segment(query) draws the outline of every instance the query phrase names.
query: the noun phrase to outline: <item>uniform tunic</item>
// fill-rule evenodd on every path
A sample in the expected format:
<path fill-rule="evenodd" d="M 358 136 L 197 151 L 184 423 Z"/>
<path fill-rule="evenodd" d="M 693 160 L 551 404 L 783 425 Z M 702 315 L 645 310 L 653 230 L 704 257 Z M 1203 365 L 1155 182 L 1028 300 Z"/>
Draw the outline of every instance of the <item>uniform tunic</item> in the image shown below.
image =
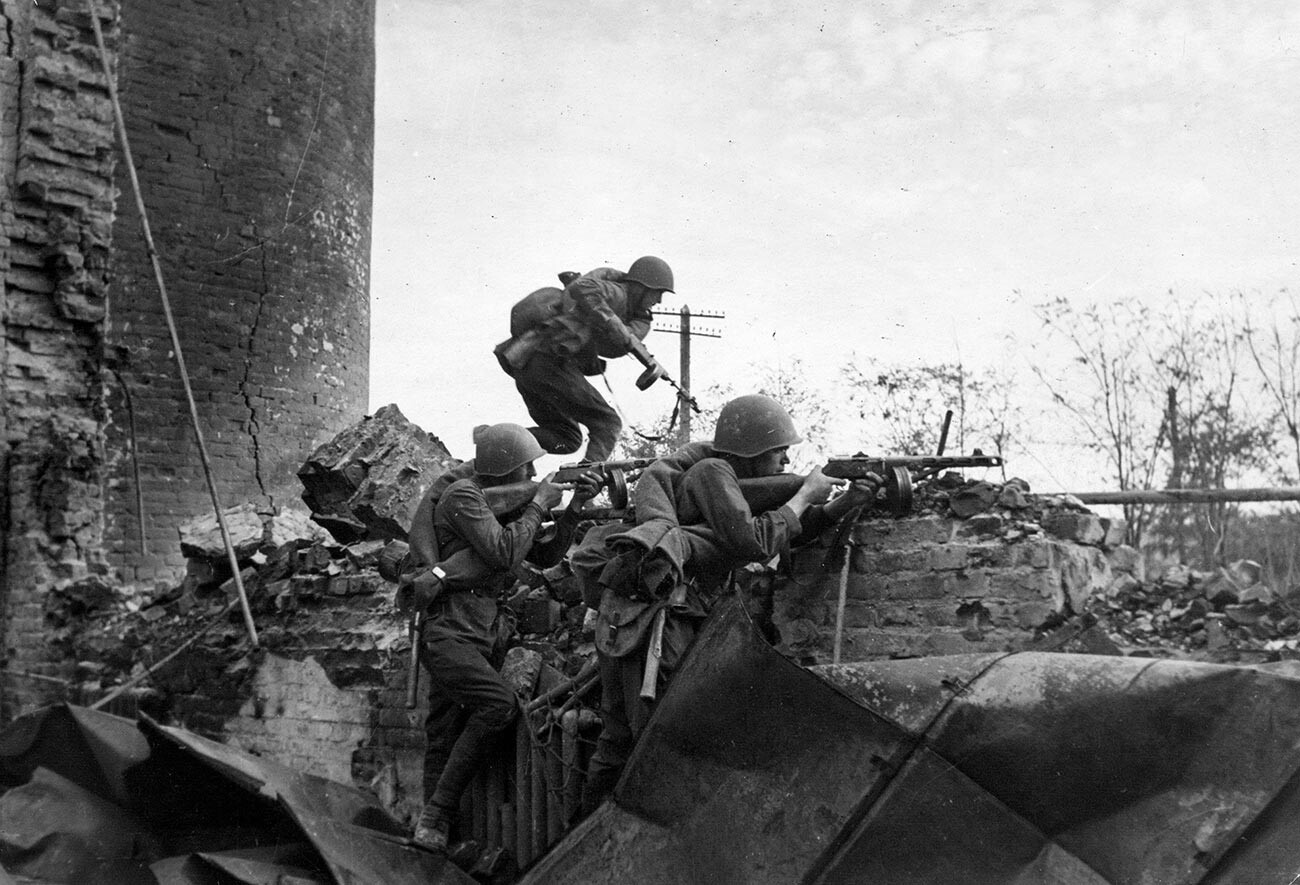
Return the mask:
<path fill-rule="evenodd" d="M 653 319 L 649 310 L 634 302 L 628 292 L 623 271 L 598 267 L 569 284 L 563 294 L 557 315 L 543 322 L 531 335 L 535 340 L 530 353 L 511 369 L 518 390 L 536 426 L 529 428 L 546 452 L 565 454 L 576 452 L 582 442 L 582 425 L 588 429 L 588 446 L 584 458 L 595 462 L 609 458 L 623 424 L 617 413 L 585 376 L 603 373 L 603 357 L 614 358 L 628 354 L 634 338 L 642 341 L 648 333 Z"/>
<path fill-rule="evenodd" d="M 514 514 L 500 517 L 492 513 L 482 487 L 472 478 L 451 483 L 434 508 L 434 528 L 443 560 L 468 549 L 482 566 L 472 572 L 486 576 L 470 583 L 449 579 L 444 590 L 431 605 L 425 621 L 423 660 L 430 673 L 429 711 L 425 724 L 424 796 L 427 801 L 453 812 L 491 745 L 492 736 L 508 728 L 516 714 L 516 697 L 492 664 L 508 637 L 502 635 L 500 595 L 515 585 L 514 570 L 526 559 L 543 568 L 557 563 L 568 547 L 579 517 L 569 509 L 557 520 L 555 536 L 539 544 L 537 536 L 547 513 L 535 500 Z"/>
<path fill-rule="evenodd" d="M 644 493 L 660 499 L 670 490 L 674 497 L 676 521 L 681 531 L 696 538 L 681 568 L 686 588 L 684 604 L 667 607 L 660 678 L 664 686 L 691 646 L 701 624 L 726 589 L 731 571 L 750 562 L 769 562 L 794 544 L 815 537 L 829 522 L 822 505 L 806 508 L 802 520 L 789 505 L 754 515 L 744 497 L 734 467 L 722 458 L 703 456 L 712 452 L 697 446 L 681 459 L 686 471 L 675 477 L 660 470 Z M 612 789 L 640 733 L 649 719 L 653 706 L 639 696 L 645 670 L 645 639 L 636 650 L 618 657 L 600 655 L 602 686 L 602 730 L 589 766 L 588 780 L 583 799 L 583 811 L 589 813 Z"/>

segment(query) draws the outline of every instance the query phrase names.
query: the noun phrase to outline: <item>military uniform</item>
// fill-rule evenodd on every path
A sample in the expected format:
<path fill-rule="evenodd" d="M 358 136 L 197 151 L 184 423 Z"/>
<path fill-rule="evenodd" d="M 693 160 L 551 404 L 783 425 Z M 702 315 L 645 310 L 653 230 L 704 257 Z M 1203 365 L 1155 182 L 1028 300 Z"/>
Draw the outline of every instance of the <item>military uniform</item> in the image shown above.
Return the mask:
<path fill-rule="evenodd" d="M 542 568 L 556 564 L 566 552 L 579 519 L 576 513 L 567 509 L 557 522 L 554 536 L 539 543 L 538 533 L 549 514 L 536 502 L 530 502 L 521 511 L 498 518 L 491 510 L 478 480 L 469 477 L 450 484 L 441 495 L 432 516 L 440 554 L 445 559 L 470 550 L 480 567 L 472 572 L 484 576 L 472 581 L 448 580 L 444 591 L 433 601 L 424 623 L 422 659 L 430 674 L 429 711 L 425 726 L 424 794 L 426 802 L 454 812 L 467 785 L 490 750 L 493 739 L 512 724 L 518 707 L 514 693 L 505 683 L 496 668 L 514 626 L 513 615 L 498 599 L 515 585 L 515 570 L 525 559 Z"/>
<path fill-rule="evenodd" d="M 602 730 L 590 763 L 582 810 L 589 812 L 611 790 L 639 734 L 649 720 L 653 704 L 640 697 L 652 618 L 661 609 L 666 610 L 659 681 L 661 692 L 695 640 L 700 625 L 728 589 L 731 570 L 748 563 L 771 561 L 793 545 L 817 536 L 830 521 L 821 505 L 806 508 L 802 518 L 788 506 L 754 515 L 742 494 L 734 468 L 703 444 L 693 444 L 675 455 L 676 463 L 657 462 L 637 484 L 638 521 L 642 519 L 643 501 L 649 513 L 662 513 L 662 495 L 672 491 L 674 518 L 656 516 L 623 534 L 627 544 L 616 538 L 606 540 L 614 554 L 598 578 L 604 586 L 597 622 L 597 639 L 602 681 Z M 667 584 L 680 581 L 675 596 Z"/>
<path fill-rule="evenodd" d="M 582 442 L 582 425 L 588 429 L 588 442 L 585 460 L 600 461 L 609 458 L 623 424 L 618 414 L 585 376 L 602 374 L 606 359 L 628 355 L 633 339 L 644 340 L 652 323 L 651 311 L 629 295 L 627 274 L 611 268 L 598 268 L 576 279 L 564 289 L 539 290 L 533 295 L 542 296 L 528 317 L 512 324 L 512 337 L 495 350 L 502 367 L 515 379 L 516 387 L 537 426 L 528 428 L 547 452 L 563 455 L 577 451 Z"/>

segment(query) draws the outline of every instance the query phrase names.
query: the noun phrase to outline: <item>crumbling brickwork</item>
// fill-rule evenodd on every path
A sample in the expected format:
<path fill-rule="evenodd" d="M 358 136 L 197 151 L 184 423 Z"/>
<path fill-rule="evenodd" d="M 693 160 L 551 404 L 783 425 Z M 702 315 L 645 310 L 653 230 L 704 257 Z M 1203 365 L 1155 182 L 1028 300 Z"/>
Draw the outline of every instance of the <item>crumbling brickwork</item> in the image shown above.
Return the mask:
<path fill-rule="evenodd" d="M 0 117 L 0 244 L 3 248 L 3 335 L 0 354 L 0 390 L 3 436 L 3 580 L 0 584 L 0 656 L 9 675 L 0 698 L 0 719 L 49 695 L 49 685 L 40 680 L 64 674 L 67 665 L 52 660 L 43 637 L 48 588 L 90 579 L 104 572 L 102 547 L 104 458 L 102 419 L 103 322 L 107 308 L 107 263 L 114 204 L 112 119 L 106 86 L 84 7 L 4 1 L 0 6 L 5 51 L 0 59 L 0 92 L 5 98 Z M 104 3 L 106 40 L 115 44 L 114 7 Z"/>
<path fill-rule="evenodd" d="M 1122 547 L 1123 525 L 1071 506 L 1004 492 L 1002 502 L 968 518 L 960 518 L 943 508 L 901 520 L 885 517 L 862 520 L 849 532 L 827 533 L 817 545 L 797 551 L 791 577 L 773 576 L 772 618 L 783 648 L 808 664 L 829 663 L 833 656 L 841 586 L 845 596 L 840 659 L 854 661 L 1023 649 L 1044 638 L 1055 626 L 1084 611 L 1089 598 L 1108 589 L 1117 576 L 1140 577 L 1142 561 L 1131 548 Z"/>

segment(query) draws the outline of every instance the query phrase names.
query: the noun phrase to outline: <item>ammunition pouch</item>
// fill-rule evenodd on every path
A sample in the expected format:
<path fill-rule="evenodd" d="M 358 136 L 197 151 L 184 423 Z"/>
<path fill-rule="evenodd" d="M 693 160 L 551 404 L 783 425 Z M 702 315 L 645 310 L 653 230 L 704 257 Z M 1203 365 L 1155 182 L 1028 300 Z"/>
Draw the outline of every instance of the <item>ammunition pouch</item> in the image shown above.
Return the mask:
<path fill-rule="evenodd" d="M 657 612 L 666 606 L 666 602 L 652 602 L 627 599 L 608 589 L 603 596 L 598 611 L 595 628 L 595 646 L 600 653 L 613 658 L 625 657 L 643 649 Z"/>

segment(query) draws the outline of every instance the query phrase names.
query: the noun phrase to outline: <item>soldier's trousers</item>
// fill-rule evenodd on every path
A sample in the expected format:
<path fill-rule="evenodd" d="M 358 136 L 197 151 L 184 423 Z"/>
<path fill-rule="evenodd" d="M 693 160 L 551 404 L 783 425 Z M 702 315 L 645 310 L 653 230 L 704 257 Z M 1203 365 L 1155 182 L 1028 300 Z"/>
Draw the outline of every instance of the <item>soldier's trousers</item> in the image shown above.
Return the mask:
<path fill-rule="evenodd" d="M 581 426 L 586 426 L 588 433 L 588 446 L 583 460 L 600 461 L 608 459 L 618 438 L 622 423 L 617 413 L 572 361 L 559 359 L 546 353 L 537 353 L 530 358 L 527 364 L 514 372 L 516 386 L 536 426 L 529 428 L 543 449 L 552 454 L 569 454 L 577 451 L 582 441 Z"/>
<path fill-rule="evenodd" d="M 497 737 L 512 724 L 517 713 L 516 696 L 481 651 L 469 642 L 448 638 L 439 638 L 424 643 L 423 660 L 430 674 L 430 708 L 425 722 L 426 744 L 423 777 L 425 803 L 435 804 L 452 813 L 459 807 L 460 798 L 496 742 Z"/>
<path fill-rule="evenodd" d="M 601 687 L 601 712 L 602 728 L 590 761 L 581 799 L 581 812 L 584 816 L 594 810 L 612 791 L 637 739 L 650 717 L 653 705 L 639 696 L 645 672 L 645 655 L 641 649 L 627 656 L 617 659 L 598 652 Z"/>

